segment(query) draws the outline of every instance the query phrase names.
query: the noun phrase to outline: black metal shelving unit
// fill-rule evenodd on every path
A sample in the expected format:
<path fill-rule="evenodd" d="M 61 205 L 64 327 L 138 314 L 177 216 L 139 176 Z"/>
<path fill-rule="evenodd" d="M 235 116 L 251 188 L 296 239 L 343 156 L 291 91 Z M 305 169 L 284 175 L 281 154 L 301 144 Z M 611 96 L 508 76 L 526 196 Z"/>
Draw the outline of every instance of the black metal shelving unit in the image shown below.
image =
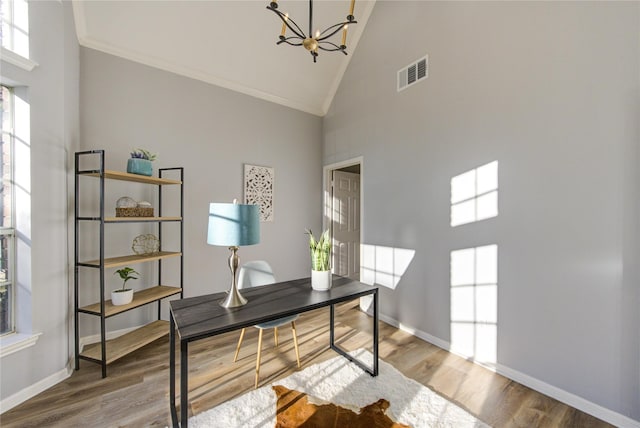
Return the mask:
<path fill-rule="evenodd" d="M 169 330 L 168 321 L 161 320 L 161 300 L 179 294 L 183 298 L 184 264 L 184 218 L 184 167 L 158 169 L 158 177 L 150 177 L 105 169 L 105 150 L 75 152 L 75 214 L 74 265 L 74 314 L 75 346 L 75 369 L 78 370 L 80 359 L 94 362 L 101 365 L 103 378 L 107 376 L 107 365 L 112 362 L 167 334 Z M 106 217 L 105 212 L 105 184 L 107 180 L 116 180 L 158 187 L 158 217 Z M 105 257 L 105 225 L 122 223 L 158 223 L 158 235 L 161 246 L 158 252 L 145 255 L 132 254 L 113 257 Z M 157 262 L 158 285 L 135 292 L 132 303 L 115 307 L 105 296 L 105 271 L 112 268 L 147 262 Z M 156 302 L 158 310 L 157 320 L 114 339 L 107 340 L 106 320 L 111 317 Z M 80 261 L 81 253 L 80 225 L 85 222 L 97 223 L 99 228 L 99 256 L 97 260 Z M 99 180 L 99 216 L 81 216 L 81 197 L 80 182 L 84 179 Z M 85 287 L 90 287 L 96 284 L 80 284 L 80 269 L 99 269 L 99 280 L 100 298 L 98 302 L 80 307 L 80 295 Z M 86 346 L 81 351 L 79 346 L 80 314 L 100 317 L 100 341 Z M 179 186 L 179 216 L 163 216 L 163 188 L 169 186 Z M 164 251 L 162 247 L 163 243 L 163 225 L 169 223 L 179 223 L 179 251 Z M 179 285 L 162 285 L 163 260 L 179 257 Z M 81 169 L 85 164 L 98 165 L 92 169 Z"/>

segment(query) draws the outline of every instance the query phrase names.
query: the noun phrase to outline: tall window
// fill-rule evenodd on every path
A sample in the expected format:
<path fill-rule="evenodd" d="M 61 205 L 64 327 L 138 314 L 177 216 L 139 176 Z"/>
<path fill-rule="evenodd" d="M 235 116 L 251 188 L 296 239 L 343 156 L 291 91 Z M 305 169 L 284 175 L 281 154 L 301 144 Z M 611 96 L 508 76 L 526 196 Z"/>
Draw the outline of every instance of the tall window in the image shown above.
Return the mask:
<path fill-rule="evenodd" d="M 2 23 L 0 30 L 0 38 L 2 41 L 2 47 L 19 55 L 25 58 L 29 58 L 29 36 L 28 13 L 28 5 L 27 0 L 0 0 L 0 11 Z"/>
<path fill-rule="evenodd" d="M 13 176 L 13 146 L 14 138 L 13 93 L 8 87 L 1 86 L 1 108 L 2 120 L 0 157 L 1 155 L 0 170 L 1 181 L 0 186 L 0 336 L 14 331 L 13 314 L 15 258 L 15 226 Z"/>

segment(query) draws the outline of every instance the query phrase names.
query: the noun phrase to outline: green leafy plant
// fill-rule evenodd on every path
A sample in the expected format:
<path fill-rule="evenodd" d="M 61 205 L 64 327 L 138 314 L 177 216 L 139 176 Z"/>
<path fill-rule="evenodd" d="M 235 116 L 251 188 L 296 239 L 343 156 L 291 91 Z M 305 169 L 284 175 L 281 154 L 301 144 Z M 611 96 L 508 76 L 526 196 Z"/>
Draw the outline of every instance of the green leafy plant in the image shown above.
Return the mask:
<path fill-rule="evenodd" d="M 138 277 L 133 275 L 134 274 L 140 275 L 138 274 L 140 273 L 136 272 L 133 268 L 128 267 L 124 267 L 124 268 L 118 270 L 113 274 L 119 274 L 120 278 L 123 280 L 123 284 L 122 289 L 116 290 L 114 291 L 118 292 L 122 292 L 126 291 L 125 287 L 128 280 L 134 279 L 138 279 Z"/>
<path fill-rule="evenodd" d="M 139 148 L 132 152 L 131 153 L 131 158 L 135 158 L 144 159 L 151 161 L 153 161 L 156 159 L 156 155 L 147 150 Z"/>
<path fill-rule="evenodd" d="M 306 233 L 309 235 L 309 245 L 311 254 L 312 270 L 319 271 L 326 271 L 330 270 L 330 264 L 331 242 L 328 229 L 323 232 L 318 240 L 315 239 L 311 230 L 307 229 Z"/>

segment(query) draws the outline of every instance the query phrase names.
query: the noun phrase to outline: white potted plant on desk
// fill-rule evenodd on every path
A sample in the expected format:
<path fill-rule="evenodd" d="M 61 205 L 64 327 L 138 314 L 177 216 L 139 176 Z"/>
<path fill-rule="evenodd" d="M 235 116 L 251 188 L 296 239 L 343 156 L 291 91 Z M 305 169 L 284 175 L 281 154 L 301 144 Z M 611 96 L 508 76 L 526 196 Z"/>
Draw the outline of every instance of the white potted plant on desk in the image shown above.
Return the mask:
<path fill-rule="evenodd" d="M 111 294 L 112 300 L 112 304 L 116 306 L 121 305 L 125 305 L 132 302 L 133 296 L 133 289 L 129 289 L 125 288 L 127 280 L 135 279 L 139 279 L 134 274 L 140 275 L 133 268 L 127 267 L 118 270 L 113 274 L 118 274 L 123 281 L 123 285 L 121 289 L 114 290 Z"/>
<path fill-rule="evenodd" d="M 329 230 L 327 229 L 322 234 L 319 240 L 315 239 L 311 230 L 307 230 L 307 234 L 309 235 L 309 244 L 311 256 L 312 269 L 311 276 L 311 282 L 313 290 L 325 291 L 331 289 L 331 280 L 332 276 L 330 264 L 331 246 L 331 239 L 329 235 Z"/>

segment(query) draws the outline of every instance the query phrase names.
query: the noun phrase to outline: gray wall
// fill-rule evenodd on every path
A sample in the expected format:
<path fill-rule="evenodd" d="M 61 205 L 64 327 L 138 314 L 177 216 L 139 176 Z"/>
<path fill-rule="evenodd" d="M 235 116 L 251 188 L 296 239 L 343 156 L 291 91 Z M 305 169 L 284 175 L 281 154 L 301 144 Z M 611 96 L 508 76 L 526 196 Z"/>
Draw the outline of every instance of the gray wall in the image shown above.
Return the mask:
<path fill-rule="evenodd" d="M 240 260 L 265 259 L 271 263 L 278 279 L 285 280 L 308 275 L 310 264 L 304 230 L 308 228 L 318 229 L 321 223 L 321 118 L 246 96 L 224 89 L 89 49 L 81 48 L 81 149 L 107 149 L 106 165 L 108 169 L 125 170 L 129 152 L 140 146 L 158 154 L 155 167 L 185 166 L 185 296 L 194 296 L 229 289 L 230 276 L 227 260 L 229 253 L 227 248 L 209 246 L 206 241 L 209 202 L 243 201 L 243 164 L 263 165 L 275 168 L 274 221 L 261 223 L 261 244 L 240 248 Z M 122 225 L 108 225 L 107 256 L 130 252 L 131 240 L 145 228 Z M 155 202 L 154 194 L 137 185 L 108 184 L 106 206 L 113 216 L 116 198 L 126 195 Z M 124 328 L 148 321 L 154 316 L 154 308 L 148 308 L 110 319 L 110 329 Z M 138 265 L 143 278 L 133 282 L 134 287 L 152 286 L 154 274 L 149 267 Z M 94 319 L 83 324 L 82 334 L 96 333 Z M 116 287 L 119 282 L 107 271 L 109 289 Z M 84 244 L 92 244 L 90 234 L 83 236 Z M 165 248 L 171 249 L 171 239 L 167 237 Z"/>
<path fill-rule="evenodd" d="M 324 123 L 324 165 L 363 155 L 364 220 L 363 243 L 416 250 L 414 258 L 395 290 L 384 289 L 381 299 L 382 314 L 446 343 L 450 341 L 449 255 L 452 250 L 494 243 L 499 245 L 498 338 L 498 368 L 540 386 L 545 384 L 640 421 L 640 363 L 638 243 L 640 165 L 639 161 L 640 7 L 639 3 L 437 2 L 378 2 Z M 454 228 L 449 227 L 451 177 L 494 160 L 499 160 L 499 217 Z M 396 71 L 428 53 L 430 66 L 428 79 L 402 92 L 396 93 Z"/>
<path fill-rule="evenodd" d="M 69 200 L 68 185 L 71 178 L 67 170 L 70 154 L 77 148 L 79 127 L 78 88 L 79 53 L 70 2 L 30 2 L 30 57 L 40 65 L 29 73 L 3 61 L 0 73 L 3 81 L 26 87 L 31 116 L 31 139 L 30 143 L 31 169 L 31 234 L 20 236 L 23 245 L 31 248 L 30 270 L 19 269 L 24 275 L 16 279 L 19 286 L 17 325 L 19 333 L 42 333 L 36 345 L 5 357 L 1 360 L 0 399 L 4 400 L 18 392 L 48 378 L 65 377 L 71 343 L 68 332 L 70 311 L 69 280 L 67 260 L 68 241 L 67 228 Z M 29 261 L 23 259 L 19 263 L 29 267 Z"/>
<path fill-rule="evenodd" d="M 364 243 L 412 249 L 417 253 L 395 291 L 385 290 L 381 301 L 384 314 L 443 341 L 449 341 L 449 252 L 456 249 L 492 243 L 499 244 L 499 296 L 498 364 L 633 418 L 640 419 L 639 271 L 640 165 L 638 118 L 640 9 L 637 3 L 456 3 L 379 1 L 324 125 L 318 118 L 83 48 L 80 65 L 69 3 L 31 2 L 32 56 L 41 66 L 29 74 L 2 61 L 2 77 L 28 86 L 32 117 L 32 272 L 25 286 L 32 304 L 32 331 L 44 333 L 35 346 L 1 359 L 0 398 L 4 399 L 64 370 L 72 345 L 69 334 L 68 215 L 73 199 L 69 189 L 72 152 L 79 149 L 106 148 L 108 169 L 124 169 L 129 150 L 142 146 L 159 154 L 156 166 L 185 166 L 185 279 L 187 296 L 222 290 L 228 286 L 227 249 L 208 246 L 205 241 L 207 203 L 242 198 L 242 163 L 272 166 L 276 169 L 275 222 L 263 224 L 261 244 L 241 249 L 242 260 L 268 258 L 282 280 L 308 274 L 305 228 L 320 229 L 321 138 L 324 134 L 324 164 L 364 155 Z M 494 219 L 453 229 L 449 227 L 449 182 L 452 176 L 496 159 L 500 162 L 500 215 Z M 395 93 L 395 71 L 426 53 L 430 55 L 430 78 L 405 92 Z M 109 252 L 119 253 L 140 230 L 111 225 Z M 155 194 L 135 187 L 113 186 L 108 192 L 107 206 L 125 193 L 153 200 Z M 150 319 L 153 311 L 115 317 L 109 328 L 124 328 Z M 82 138 L 78 141 L 78 80 L 82 90 Z M 89 323 L 83 335 L 97 332 Z M 387 31 L 392 23 L 404 31 Z"/>

